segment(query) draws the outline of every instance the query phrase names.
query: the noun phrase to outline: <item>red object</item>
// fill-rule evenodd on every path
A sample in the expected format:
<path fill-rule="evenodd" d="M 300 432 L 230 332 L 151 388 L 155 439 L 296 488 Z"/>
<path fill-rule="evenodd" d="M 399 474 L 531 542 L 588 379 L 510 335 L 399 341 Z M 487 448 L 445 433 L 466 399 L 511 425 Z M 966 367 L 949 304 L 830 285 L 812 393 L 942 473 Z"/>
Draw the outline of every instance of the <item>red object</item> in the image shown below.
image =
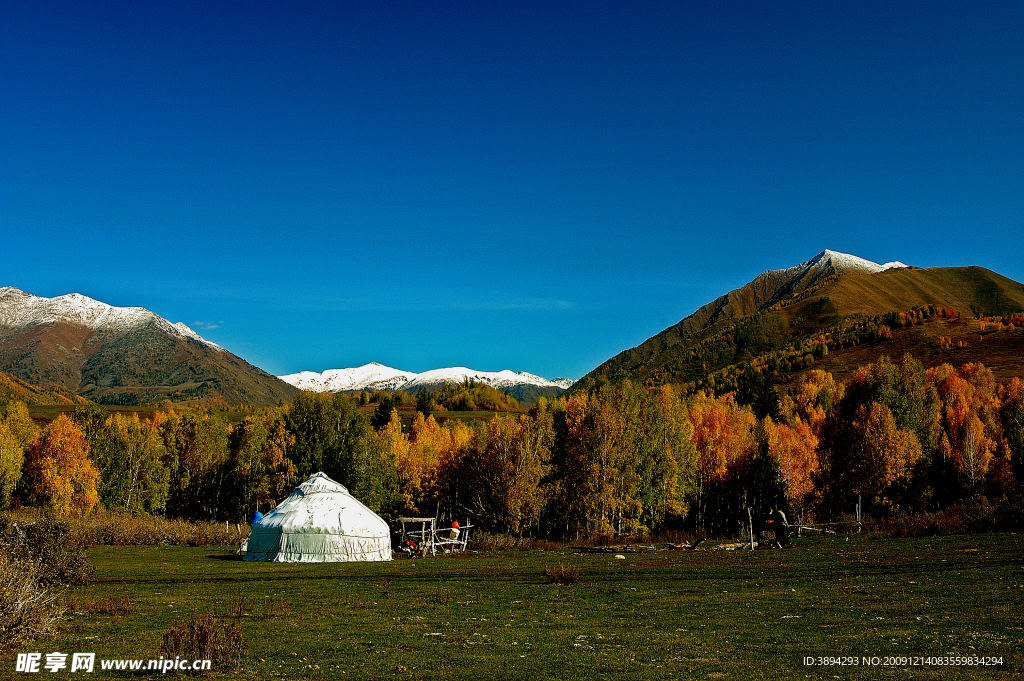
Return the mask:
<path fill-rule="evenodd" d="M 453 520 L 452 527 L 456 529 L 460 529 L 460 526 L 458 522 Z"/>

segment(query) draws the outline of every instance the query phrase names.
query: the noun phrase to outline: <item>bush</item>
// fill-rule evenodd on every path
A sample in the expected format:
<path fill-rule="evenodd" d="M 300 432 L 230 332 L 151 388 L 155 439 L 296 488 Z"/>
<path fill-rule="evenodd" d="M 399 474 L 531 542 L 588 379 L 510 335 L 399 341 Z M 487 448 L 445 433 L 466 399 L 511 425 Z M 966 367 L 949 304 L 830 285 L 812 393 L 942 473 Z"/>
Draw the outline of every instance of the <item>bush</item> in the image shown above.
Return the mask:
<path fill-rule="evenodd" d="M 0 519 L 0 546 L 9 559 L 30 565 L 33 579 L 42 587 L 78 586 L 90 584 L 94 574 L 94 568 L 89 561 L 83 546 L 72 538 L 70 522 L 50 517 L 44 517 L 33 521 L 17 523 L 10 514 L 1 514 Z"/>
<path fill-rule="evenodd" d="M 229 666 L 239 666 L 245 651 L 245 646 L 241 628 L 235 623 L 220 625 L 212 615 L 208 613 L 186 622 L 176 622 L 168 632 L 164 634 L 160 654 L 169 659 L 181 658 L 192 660 L 211 660 L 214 668 Z"/>
<path fill-rule="evenodd" d="M 582 573 L 578 568 L 567 567 L 560 563 L 557 568 L 551 567 L 545 567 L 542 571 L 544 575 L 548 577 L 551 583 L 566 586 L 572 585 L 578 582 Z"/>
<path fill-rule="evenodd" d="M 996 510 L 994 520 L 994 528 L 999 531 L 1019 531 L 1024 530 L 1024 489 L 1013 495 L 1003 499 Z"/>
<path fill-rule="evenodd" d="M 934 512 L 865 520 L 864 525 L 865 532 L 876 538 L 891 537 L 914 537 L 970 533 L 982 533 L 1000 529 L 1012 529 L 1008 525 L 1009 521 L 1003 520 L 1004 526 L 999 523 L 1000 517 L 995 508 L 986 498 L 980 496 L 974 499 L 962 500 L 944 509 Z"/>
<path fill-rule="evenodd" d="M 56 594 L 51 593 L 42 588 L 36 578 L 35 565 L 0 552 L 0 653 L 13 648 L 27 641 L 35 639 L 45 634 L 63 616 L 63 610 L 58 603 Z"/>
<path fill-rule="evenodd" d="M 108 595 L 95 599 L 80 596 L 76 594 L 66 599 L 66 605 L 71 614 L 103 614 L 117 617 L 135 613 L 137 606 L 126 596 L 112 596 Z"/>
<path fill-rule="evenodd" d="M 520 537 L 509 534 L 494 534 L 486 532 L 477 532 L 471 540 L 471 548 L 475 550 L 491 551 L 500 550 L 519 550 L 523 551 L 536 550 L 551 551 L 566 547 L 564 543 L 545 539 L 528 537 Z"/>

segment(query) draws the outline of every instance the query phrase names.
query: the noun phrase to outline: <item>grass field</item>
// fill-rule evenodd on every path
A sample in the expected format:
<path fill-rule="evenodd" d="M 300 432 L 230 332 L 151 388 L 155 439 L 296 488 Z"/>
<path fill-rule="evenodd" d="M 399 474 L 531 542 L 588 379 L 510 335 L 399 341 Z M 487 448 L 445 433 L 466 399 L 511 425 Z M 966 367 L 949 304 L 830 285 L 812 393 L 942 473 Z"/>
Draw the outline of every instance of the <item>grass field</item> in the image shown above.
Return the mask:
<path fill-rule="evenodd" d="M 79 405 L 32 405 L 28 407 L 30 416 L 34 419 L 47 422 L 54 420 L 62 413 L 70 417 Z M 120 413 L 128 415 L 135 413 L 142 419 L 152 420 L 159 407 L 146 406 L 144 407 L 99 405 L 109 414 Z"/>
<path fill-rule="evenodd" d="M 875 540 L 853 537 L 802 539 L 790 551 L 661 551 L 616 558 L 609 554 L 572 554 L 572 550 L 468 553 L 463 556 L 364 564 L 268 564 L 241 562 L 224 547 L 95 547 L 89 552 L 97 568 L 94 584 L 68 593 L 69 602 L 81 612 L 63 623 L 56 639 L 35 644 L 28 652 L 95 652 L 98 658 L 157 658 L 162 635 L 174 621 L 211 611 L 221 620 L 240 622 L 250 649 L 242 668 L 218 673 L 218 677 L 263 679 L 435 679 L 912 678 L 942 679 L 1013 678 L 1022 675 L 1024 547 L 1018 534 Z M 1002 667 L 806 667 L 804 656 L 955 656 L 1001 656 Z M 580 582 L 570 586 L 552 585 L 542 571 L 560 565 L 580 570 Z M 128 613 L 106 614 L 96 605 L 105 596 L 126 597 Z M 13 671 L 13 654 L 0 662 Z"/>

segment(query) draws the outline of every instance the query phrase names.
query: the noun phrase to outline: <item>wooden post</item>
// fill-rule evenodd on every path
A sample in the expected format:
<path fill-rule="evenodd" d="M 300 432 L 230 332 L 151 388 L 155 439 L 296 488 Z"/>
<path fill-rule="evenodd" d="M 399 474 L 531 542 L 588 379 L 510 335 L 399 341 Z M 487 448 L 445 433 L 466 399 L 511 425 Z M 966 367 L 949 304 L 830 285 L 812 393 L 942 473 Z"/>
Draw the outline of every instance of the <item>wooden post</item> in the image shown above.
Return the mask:
<path fill-rule="evenodd" d="M 861 495 L 858 495 L 858 501 L 856 511 L 856 515 L 858 531 L 858 534 L 861 533 L 861 503 L 862 505 Z"/>
<path fill-rule="evenodd" d="M 752 514 L 750 509 L 748 506 L 748 525 L 749 529 L 750 541 L 751 550 L 754 550 L 754 538 L 752 526 Z"/>

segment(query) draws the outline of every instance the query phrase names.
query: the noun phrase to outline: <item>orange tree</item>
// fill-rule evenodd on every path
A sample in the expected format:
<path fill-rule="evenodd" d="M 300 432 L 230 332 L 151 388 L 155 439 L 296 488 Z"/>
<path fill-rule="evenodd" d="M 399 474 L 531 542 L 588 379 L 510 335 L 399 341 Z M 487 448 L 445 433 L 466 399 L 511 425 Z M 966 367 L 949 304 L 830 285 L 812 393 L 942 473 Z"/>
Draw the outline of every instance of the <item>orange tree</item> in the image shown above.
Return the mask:
<path fill-rule="evenodd" d="M 81 515 L 90 511 L 99 503 L 98 488 L 101 474 L 89 457 L 89 446 L 82 429 L 65 415 L 61 413 L 29 447 L 26 453 L 22 484 L 28 500 L 48 508 L 58 515 Z"/>

